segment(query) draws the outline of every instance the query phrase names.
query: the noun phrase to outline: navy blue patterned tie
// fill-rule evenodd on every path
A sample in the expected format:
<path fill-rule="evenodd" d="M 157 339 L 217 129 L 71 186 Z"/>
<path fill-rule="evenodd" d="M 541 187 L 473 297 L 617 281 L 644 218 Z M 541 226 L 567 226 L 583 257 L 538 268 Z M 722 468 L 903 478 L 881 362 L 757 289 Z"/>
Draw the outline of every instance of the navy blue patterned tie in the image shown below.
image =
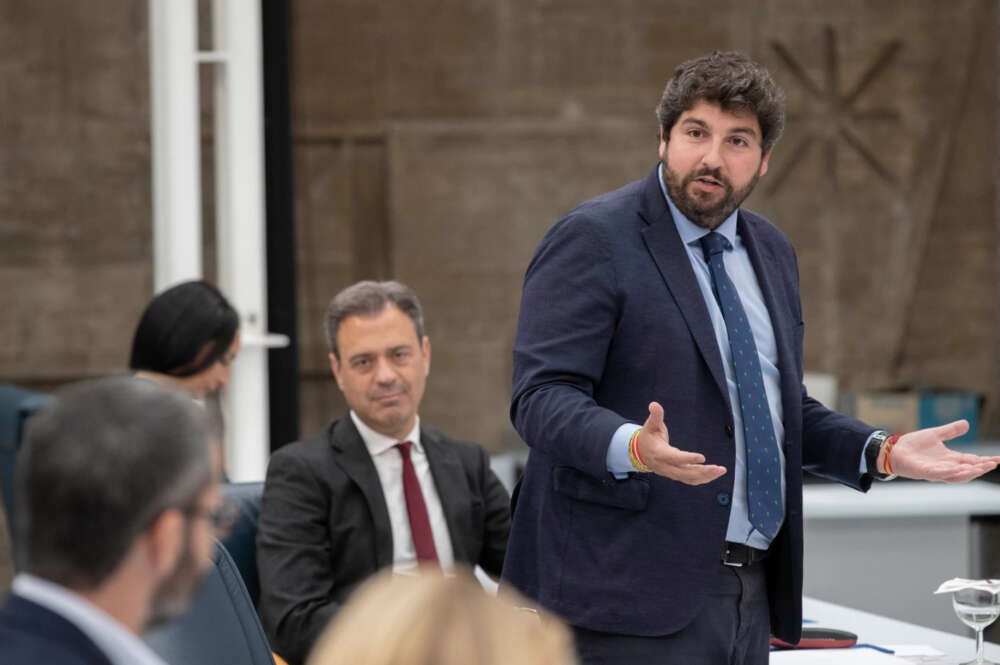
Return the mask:
<path fill-rule="evenodd" d="M 719 233 L 711 232 L 700 240 L 712 278 L 714 290 L 726 324 L 739 398 L 745 436 L 747 504 L 750 524 L 764 536 L 774 539 L 783 517 L 780 475 L 780 461 L 756 346 L 751 327 L 738 294 L 724 267 L 723 254 L 730 246 L 729 241 Z"/>

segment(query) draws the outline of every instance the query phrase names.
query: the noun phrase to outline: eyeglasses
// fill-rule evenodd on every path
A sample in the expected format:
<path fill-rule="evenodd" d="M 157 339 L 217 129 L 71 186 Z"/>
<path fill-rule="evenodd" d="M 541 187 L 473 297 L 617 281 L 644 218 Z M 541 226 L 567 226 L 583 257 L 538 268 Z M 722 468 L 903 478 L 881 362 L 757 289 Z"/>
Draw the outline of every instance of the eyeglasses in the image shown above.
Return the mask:
<path fill-rule="evenodd" d="M 209 522 L 216 535 L 220 539 L 227 535 L 239 515 L 240 508 L 238 503 L 231 501 L 223 501 L 213 508 L 208 508 L 198 505 L 192 506 L 182 509 L 182 513 L 194 519 L 203 519 Z"/>

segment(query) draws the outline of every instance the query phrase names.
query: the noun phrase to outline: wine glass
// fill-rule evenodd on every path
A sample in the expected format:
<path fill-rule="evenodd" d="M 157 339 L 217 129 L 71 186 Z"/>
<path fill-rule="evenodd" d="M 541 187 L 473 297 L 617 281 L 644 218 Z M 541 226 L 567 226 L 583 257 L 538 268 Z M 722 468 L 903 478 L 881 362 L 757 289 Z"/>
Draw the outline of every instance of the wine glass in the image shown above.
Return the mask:
<path fill-rule="evenodd" d="M 975 659 L 961 665 L 997 665 L 991 661 L 985 660 L 983 656 L 984 649 L 983 630 L 1000 616 L 1000 606 L 996 593 L 971 587 L 953 592 L 953 607 L 956 614 L 963 623 L 976 631 L 976 642 L 977 654 Z"/>

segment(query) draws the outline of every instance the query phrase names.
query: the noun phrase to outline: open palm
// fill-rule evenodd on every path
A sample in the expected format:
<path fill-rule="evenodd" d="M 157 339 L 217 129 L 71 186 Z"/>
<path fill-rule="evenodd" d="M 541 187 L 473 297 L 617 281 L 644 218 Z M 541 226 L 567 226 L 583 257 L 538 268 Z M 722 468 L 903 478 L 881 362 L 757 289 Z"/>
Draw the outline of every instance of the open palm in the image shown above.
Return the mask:
<path fill-rule="evenodd" d="M 982 456 L 954 451 L 945 446 L 944 442 L 965 434 L 969 428 L 968 421 L 960 420 L 943 425 L 911 432 L 901 436 L 892 449 L 890 455 L 890 462 L 893 472 L 902 477 L 953 483 L 966 482 L 982 475 L 996 468 L 1000 458 L 995 456 Z"/>

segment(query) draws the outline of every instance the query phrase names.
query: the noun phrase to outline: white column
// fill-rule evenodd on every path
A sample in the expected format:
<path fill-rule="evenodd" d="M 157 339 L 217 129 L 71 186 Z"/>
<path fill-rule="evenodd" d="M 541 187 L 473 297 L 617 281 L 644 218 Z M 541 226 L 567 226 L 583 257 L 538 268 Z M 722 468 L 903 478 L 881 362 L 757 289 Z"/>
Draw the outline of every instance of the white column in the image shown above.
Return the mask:
<path fill-rule="evenodd" d="M 215 96 L 215 125 L 217 282 L 240 315 L 243 347 L 234 364 L 225 403 L 227 471 L 231 479 L 238 481 L 263 479 L 269 452 L 269 414 L 267 348 L 288 345 L 288 337 L 267 333 L 261 22 L 258 0 L 213 0 L 213 48 L 207 52 L 197 52 L 197 0 L 149 0 L 151 65 L 155 291 L 160 291 L 178 282 L 202 277 L 200 135 L 198 72 L 199 62 L 214 66 Z"/>
<path fill-rule="evenodd" d="M 269 410 L 267 348 L 288 345 L 287 337 L 267 333 L 266 298 L 266 274 L 262 52 L 260 5 L 258 1 L 213 0 L 214 52 L 220 54 L 226 66 L 217 67 L 215 81 L 216 207 L 219 284 L 240 314 L 243 348 L 234 365 L 232 379 L 227 394 L 227 464 L 230 477 L 238 481 L 263 479 L 269 452 Z"/>
<path fill-rule="evenodd" d="M 178 282 L 202 277 L 200 152 L 198 74 L 195 54 L 197 47 L 197 17 L 195 0 L 149 0 L 151 95 L 152 181 L 154 244 L 154 291 L 159 292 Z"/>

